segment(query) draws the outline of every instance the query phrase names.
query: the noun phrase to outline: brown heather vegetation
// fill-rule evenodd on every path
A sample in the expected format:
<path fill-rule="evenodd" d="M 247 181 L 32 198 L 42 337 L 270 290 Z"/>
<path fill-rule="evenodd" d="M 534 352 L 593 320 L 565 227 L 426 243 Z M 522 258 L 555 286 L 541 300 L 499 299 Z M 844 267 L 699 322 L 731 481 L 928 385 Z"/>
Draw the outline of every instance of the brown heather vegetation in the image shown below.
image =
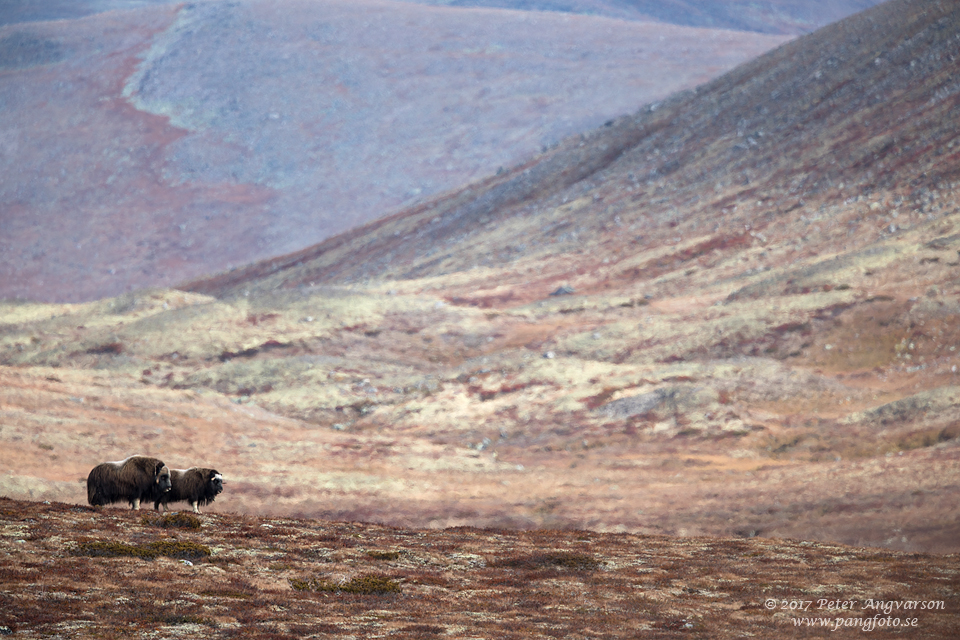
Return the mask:
<path fill-rule="evenodd" d="M 789 601 L 811 601 L 808 617 L 870 619 L 876 612 L 864 606 L 868 600 L 942 602 L 943 608 L 891 613 L 898 620 L 918 619 L 911 638 L 948 638 L 960 633 L 960 558 L 787 540 L 652 536 L 551 530 L 526 531 L 461 527 L 437 530 L 399 529 L 380 525 L 225 514 L 202 515 L 202 528 L 172 532 L 121 510 L 0 499 L 0 629 L 16 638 L 70 637 L 79 638 L 175 637 L 180 638 L 516 638 L 608 638 L 863 637 L 864 631 L 847 627 L 834 632 L 818 627 L 795 627 Z M 169 551 L 158 554 L 100 553 L 91 549 L 163 548 L 204 549 L 192 555 Z M 856 608 L 841 613 L 827 608 L 830 600 L 856 600 Z M 875 629 L 868 637 L 904 637 L 903 630 Z"/>

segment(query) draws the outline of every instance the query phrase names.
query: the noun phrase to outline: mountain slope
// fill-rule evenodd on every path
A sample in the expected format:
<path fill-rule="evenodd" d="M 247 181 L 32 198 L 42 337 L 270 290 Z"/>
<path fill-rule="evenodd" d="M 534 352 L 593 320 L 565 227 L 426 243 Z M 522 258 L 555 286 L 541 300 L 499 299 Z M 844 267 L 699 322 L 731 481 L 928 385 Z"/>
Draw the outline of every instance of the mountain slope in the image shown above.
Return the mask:
<path fill-rule="evenodd" d="M 399 3 L 289 0 L 282 5 L 254 0 L 164 5 L 104 13 L 78 20 L 9 25 L 0 29 L 0 128 L 4 130 L 0 158 L 0 296 L 53 301 L 89 300 L 146 286 L 165 285 L 300 248 L 513 163 L 562 138 L 709 78 L 782 42 L 783 38 L 554 14 L 438 8 Z"/>
<path fill-rule="evenodd" d="M 801 38 L 709 84 L 629 118 L 621 118 L 503 174 L 297 254 L 251 267 L 251 273 L 285 264 L 298 266 L 262 285 L 267 288 L 325 281 L 418 277 L 502 262 L 534 255 L 543 262 L 600 242 L 605 250 L 595 258 L 630 257 L 679 237 L 700 237 L 710 243 L 751 230 L 784 244 L 785 237 L 808 225 L 808 212 L 829 213 L 838 223 L 857 211 L 850 197 L 882 202 L 870 219 L 857 214 L 842 242 L 848 251 L 882 242 L 886 218 L 905 201 L 921 207 L 930 191 L 950 187 L 958 179 L 956 58 L 952 11 L 925 7 L 924 3 L 893 3 Z M 577 241 L 559 242 L 547 219 L 576 224 Z M 816 253 L 843 250 L 828 237 L 804 235 Z M 528 248 L 491 250 L 502 238 L 498 222 L 509 221 L 511 242 Z M 249 290 L 244 273 L 236 270 L 230 278 Z M 434 257 L 442 248 L 444 259 Z"/>

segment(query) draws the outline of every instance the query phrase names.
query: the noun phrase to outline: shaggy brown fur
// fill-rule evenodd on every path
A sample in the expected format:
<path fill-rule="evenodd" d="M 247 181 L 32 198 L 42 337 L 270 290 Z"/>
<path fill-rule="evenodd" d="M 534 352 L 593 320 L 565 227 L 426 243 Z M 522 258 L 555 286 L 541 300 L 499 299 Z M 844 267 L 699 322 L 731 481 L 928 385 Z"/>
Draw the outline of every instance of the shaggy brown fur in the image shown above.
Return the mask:
<path fill-rule="evenodd" d="M 166 505 L 171 502 L 186 501 L 190 503 L 195 513 L 200 513 L 199 506 L 204 506 L 213 502 L 215 498 L 223 489 L 223 477 L 216 469 L 198 468 L 194 467 L 186 470 L 175 469 L 170 471 L 171 490 L 157 497 L 155 503 L 155 511 L 162 503 L 164 511 L 168 510 Z"/>
<path fill-rule="evenodd" d="M 129 502 L 133 510 L 139 509 L 141 501 L 156 500 L 171 489 L 170 473 L 163 461 L 155 458 L 135 455 L 121 461 L 100 463 L 89 473 L 87 480 L 88 501 L 91 505 L 98 506 L 125 501 Z"/>

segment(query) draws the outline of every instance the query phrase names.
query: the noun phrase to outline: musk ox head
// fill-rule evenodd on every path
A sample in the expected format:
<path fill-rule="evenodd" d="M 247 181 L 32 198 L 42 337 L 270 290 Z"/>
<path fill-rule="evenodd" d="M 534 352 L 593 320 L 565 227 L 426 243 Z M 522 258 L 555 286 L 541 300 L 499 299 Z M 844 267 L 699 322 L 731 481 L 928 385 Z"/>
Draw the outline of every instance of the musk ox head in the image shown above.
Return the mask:
<path fill-rule="evenodd" d="M 217 470 L 207 470 L 211 472 L 209 478 L 208 482 L 210 486 L 210 490 L 215 497 L 223 491 L 223 476 Z"/>
<path fill-rule="evenodd" d="M 161 461 L 158 460 L 156 469 L 155 480 L 158 494 L 162 494 L 170 491 L 172 487 L 171 476 L 170 472 L 166 465 Z"/>

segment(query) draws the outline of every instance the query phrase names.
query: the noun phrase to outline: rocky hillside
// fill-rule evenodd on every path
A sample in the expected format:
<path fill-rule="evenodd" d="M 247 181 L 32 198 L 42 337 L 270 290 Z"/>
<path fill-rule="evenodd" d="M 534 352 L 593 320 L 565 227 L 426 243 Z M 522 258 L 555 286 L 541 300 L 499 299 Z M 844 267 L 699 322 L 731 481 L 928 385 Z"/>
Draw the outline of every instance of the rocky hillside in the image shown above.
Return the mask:
<path fill-rule="evenodd" d="M 147 286 L 161 286 L 299 249 L 414 202 L 508 167 L 565 137 L 705 81 L 783 42 L 785 37 L 658 25 L 594 17 L 435 7 L 378 1 L 249 0 L 156 4 L 69 20 L 7 24 L 0 32 L 0 297 L 52 301 L 91 300 Z"/>
<path fill-rule="evenodd" d="M 581 288 L 656 288 L 656 275 L 697 266 L 694 259 L 714 251 L 710 268 L 697 269 L 691 285 L 704 290 L 734 274 L 713 267 L 720 255 L 738 255 L 751 246 L 774 266 L 821 263 L 821 258 L 883 253 L 885 245 L 923 232 L 931 239 L 948 226 L 958 179 L 957 63 L 953 7 L 916 2 L 894 2 L 798 39 L 710 83 L 563 142 L 542 155 L 488 179 L 312 248 L 193 285 L 196 290 L 225 293 L 229 290 L 301 286 L 313 282 L 359 282 L 374 279 L 407 279 L 461 272 L 464 278 L 509 283 L 510 273 L 535 262 L 543 286 L 516 301 L 542 297 L 543 288 L 565 278 L 582 282 Z M 647 251 L 671 255 L 653 270 L 641 269 Z M 952 239 L 931 244 L 932 251 L 950 250 Z M 947 226 L 929 222 L 947 216 Z"/>
<path fill-rule="evenodd" d="M 960 605 L 960 564 L 956 555 L 936 557 L 807 542 L 598 534 L 580 531 L 519 532 L 490 529 L 406 530 L 367 524 L 230 515 L 146 515 L 125 511 L 0 499 L 0 577 L 0 633 L 18 638 L 62 637 L 111 638 L 153 635 L 182 638 L 266 637 L 275 639 L 355 637 L 378 638 L 500 637 L 514 639 L 574 637 L 616 638 L 741 637 L 880 637 L 948 638 L 960 632 L 955 611 Z"/>

